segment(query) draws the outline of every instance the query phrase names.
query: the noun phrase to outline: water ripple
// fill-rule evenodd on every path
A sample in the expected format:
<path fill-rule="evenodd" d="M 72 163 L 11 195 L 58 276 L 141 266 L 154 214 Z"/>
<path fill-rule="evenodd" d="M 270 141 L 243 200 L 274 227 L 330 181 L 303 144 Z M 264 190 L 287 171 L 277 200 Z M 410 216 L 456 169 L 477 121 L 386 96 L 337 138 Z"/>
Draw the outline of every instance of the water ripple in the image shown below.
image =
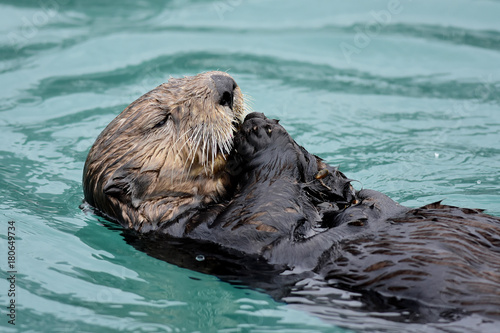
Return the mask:
<path fill-rule="evenodd" d="M 133 100 L 169 78 L 211 70 L 229 70 L 243 90 L 254 97 L 254 109 L 278 118 L 298 143 L 343 170 L 350 178 L 359 180 L 354 186 L 378 189 L 410 207 L 444 199 L 450 204 L 488 209 L 490 213 L 500 215 L 498 203 L 500 155 L 500 78 L 497 68 L 500 61 L 499 3 L 492 1 L 403 1 L 404 11 L 374 28 L 372 11 L 387 10 L 388 0 L 361 0 L 354 2 L 319 0 L 306 6 L 301 1 L 277 0 L 271 7 L 266 1 L 126 0 L 120 2 L 49 0 L 45 1 L 5 0 L 0 5 L 0 123 L 0 173 L 1 219 L 16 220 L 20 234 L 20 258 L 24 271 L 19 286 L 22 296 L 21 330 L 80 331 L 209 331 L 216 327 L 230 331 L 341 332 L 339 325 L 358 331 L 465 332 L 494 330 L 476 317 L 448 325 L 399 324 L 360 311 L 346 303 L 341 292 L 328 307 L 320 304 L 313 310 L 300 296 L 292 306 L 274 302 L 268 295 L 223 283 L 213 277 L 187 271 L 147 256 L 126 243 L 117 227 L 78 210 L 82 199 L 81 172 L 88 149 L 105 125 Z M 352 44 L 357 50 L 349 63 L 339 45 Z M 368 29 L 373 29 L 368 41 L 360 45 L 360 34 Z"/>

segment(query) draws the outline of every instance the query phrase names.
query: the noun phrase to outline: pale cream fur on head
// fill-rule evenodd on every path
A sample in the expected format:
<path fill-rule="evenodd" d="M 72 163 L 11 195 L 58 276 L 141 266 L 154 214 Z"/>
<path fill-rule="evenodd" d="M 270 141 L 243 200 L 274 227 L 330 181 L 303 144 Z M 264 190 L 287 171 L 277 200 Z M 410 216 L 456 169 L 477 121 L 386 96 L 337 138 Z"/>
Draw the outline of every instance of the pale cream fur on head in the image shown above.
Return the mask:
<path fill-rule="evenodd" d="M 234 83 L 232 107 L 220 104 L 220 96 L 212 77 L 219 76 L 231 78 L 227 73 L 215 71 L 184 78 L 173 78 L 142 96 L 131 104 L 106 127 L 97 139 L 90 151 L 84 168 L 84 189 L 86 200 L 105 215 L 123 222 L 136 229 L 145 223 L 154 224 L 171 219 L 186 210 L 181 207 L 189 207 L 214 201 L 224 195 L 230 178 L 225 171 L 226 157 L 231 152 L 234 134 L 246 113 L 243 95 L 239 87 Z"/>

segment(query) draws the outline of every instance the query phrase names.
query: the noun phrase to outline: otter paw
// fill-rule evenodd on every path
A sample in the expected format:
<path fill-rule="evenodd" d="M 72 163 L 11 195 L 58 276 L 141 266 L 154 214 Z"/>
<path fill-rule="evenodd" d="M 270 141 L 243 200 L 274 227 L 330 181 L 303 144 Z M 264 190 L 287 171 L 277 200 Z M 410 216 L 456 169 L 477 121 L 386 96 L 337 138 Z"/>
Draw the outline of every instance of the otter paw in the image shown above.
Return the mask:
<path fill-rule="evenodd" d="M 266 150 L 271 147 L 275 147 L 281 149 L 286 147 L 288 143 L 293 143 L 293 140 L 286 131 L 279 123 L 278 120 L 266 118 L 262 113 L 257 113 L 253 112 L 247 116 L 240 130 L 235 138 L 235 148 L 240 155 L 246 156 L 250 156 L 260 151 Z"/>

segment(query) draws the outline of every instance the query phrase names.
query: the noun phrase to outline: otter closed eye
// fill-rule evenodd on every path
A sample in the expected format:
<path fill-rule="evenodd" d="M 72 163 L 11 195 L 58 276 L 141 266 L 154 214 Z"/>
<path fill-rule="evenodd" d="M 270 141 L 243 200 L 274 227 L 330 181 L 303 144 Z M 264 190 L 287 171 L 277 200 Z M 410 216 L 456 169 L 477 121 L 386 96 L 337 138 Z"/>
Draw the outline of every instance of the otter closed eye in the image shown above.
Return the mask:
<path fill-rule="evenodd" d="M 171 115 L 169 114 L 167 115 L 166 115 L 164 119 L 163 119 L 152 128 L 156 128 L 161 127 L 167 123 L 167 121 L 171 119 Z"/>

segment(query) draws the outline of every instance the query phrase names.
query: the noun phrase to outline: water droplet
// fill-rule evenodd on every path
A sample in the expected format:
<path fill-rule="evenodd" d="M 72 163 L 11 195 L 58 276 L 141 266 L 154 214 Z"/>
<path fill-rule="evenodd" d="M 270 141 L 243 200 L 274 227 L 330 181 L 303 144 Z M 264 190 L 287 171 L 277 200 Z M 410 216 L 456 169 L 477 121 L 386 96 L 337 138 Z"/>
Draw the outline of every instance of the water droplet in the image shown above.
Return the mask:
<path fill-rule="evenodd" d="M 197 255 L 196 258 L 197 261 L 204 261 L 205 259 L 206 258 L 202 255 Z"/>
<path fill-rule="evenodd" d="M 437 153 L 434 153 L 435 158 L 439 158 L 439 155 L 441 154 Z"/>
<path fill-rule="evenodd" d="M 481 184 L 481 180 L 477 180 L 476 184 L 477 183 L 479 186 Z"/>

